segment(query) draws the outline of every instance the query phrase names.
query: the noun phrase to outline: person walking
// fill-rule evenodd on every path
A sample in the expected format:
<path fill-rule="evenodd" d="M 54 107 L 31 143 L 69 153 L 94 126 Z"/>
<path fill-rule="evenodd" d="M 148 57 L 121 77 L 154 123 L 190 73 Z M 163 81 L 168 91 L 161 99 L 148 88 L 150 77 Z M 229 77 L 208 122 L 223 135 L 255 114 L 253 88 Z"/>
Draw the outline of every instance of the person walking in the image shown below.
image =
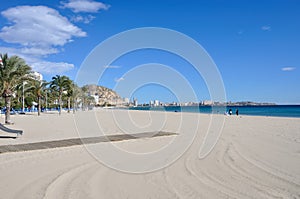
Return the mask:
<path fill-rule="evenodd" d="M 239 110 L 237 108 L 236 110 L 236 114 L 238 117 L 239 113 Z"/>

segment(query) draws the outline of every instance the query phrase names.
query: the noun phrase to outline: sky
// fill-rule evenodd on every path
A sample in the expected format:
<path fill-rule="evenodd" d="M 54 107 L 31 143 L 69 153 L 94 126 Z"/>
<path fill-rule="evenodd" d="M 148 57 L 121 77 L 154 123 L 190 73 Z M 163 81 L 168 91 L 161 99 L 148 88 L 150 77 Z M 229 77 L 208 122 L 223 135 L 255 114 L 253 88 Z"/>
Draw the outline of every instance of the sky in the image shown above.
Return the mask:
<path fill-rule="evenodd" d="M 261 0 L 154 0 L 150 1 L 134 0 L 108 0 L 104 1 L 86 0 L 12 0 L 1 2 L 0 19 L 0 52 L 22 57 L 35 71 L 40 72 L 48 82 L 55 75 L 66 75 L 75 81 L 83 63 L 98 45 L 115 35 L 127 30 L 146 27 L 156 27 L 170 29 L 181 33 L 199 43 L 209 55 L 217 67 L 223 82 L 227 101 L 243 101 L 272 102 L 280 104 L 300 104 L 300 4 L 298 0 L 275 0 L 271 1 Z M 205 79 L 189 61 L 173 53 L 157 49 L 141 49 L 122 55 L 106 66 L 97 66 L 101 70 L 106 69 L 99 79 L 98 84 L 114 89 L 124 86 L 128 77 L 146 80 L 151 74 L 154 79 L 168 77 L 173 74 L 174 78 L 170 78 L 169 84 L 161 84 L 150 81 L 137 87 L 129 93 L 122 93 L 122 90 L 118 90 L 122 97 L 137 98 L 140 103 L 146 103 L 156 99 L 164 102 L 181 101 L 191 101 L 195 100 L 185 88 L 181 88 L 182 82 L 186 80 L 192 89 L 198 101 L 211 99 L 211 93 Z M 132 76 L 139 66 L 148 67 L 143 74 Z M 172 70 L 167 71 L 153 66 L 159 64 L 167 66 Z M 106 53 L 99 55 L 99 59 L 105 58 Z M 181 77 L 175 79 L 177 72 Z M 154 71 L 146 72 L 150 67 Z M 172 86 L 180 89 L 174 90 Z"/>

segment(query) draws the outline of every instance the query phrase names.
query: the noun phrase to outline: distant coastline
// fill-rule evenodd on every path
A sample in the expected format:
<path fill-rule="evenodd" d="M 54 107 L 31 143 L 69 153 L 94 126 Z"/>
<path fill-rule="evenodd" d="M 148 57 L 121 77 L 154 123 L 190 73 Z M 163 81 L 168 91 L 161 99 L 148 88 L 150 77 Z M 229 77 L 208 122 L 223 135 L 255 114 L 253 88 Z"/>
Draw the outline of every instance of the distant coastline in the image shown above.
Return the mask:
<path fill-rule="evenodd" d="M 215 106 L 217 105 L 222 106 L 226 105 L 224 106 L 274 106 L 278 105 L 276 103 L 262 102 L 263 103 L 259 102 L 243 101 L 241 102 L 234 102 L 220 103 L 216 103 L 212 104 Z"/>
<path fill-rule="evenodd" d="M 190 112 L 195 113 L 216 114 L 222 114 L 226 113 L 231 108 L 234 114 L 237 109 L 239 110 L 239 115 L 265 116 L 284 117 L 296 117 L 300 118 L 300 105 L 278 105 L 268 104 L 244 105 L 239 104 L 238 106 L 233 105 L 229 105 L 225 106 L 217 105 L 210 106 L 206 105 L 182 106 L 146 106 L 128 107 L 129 110 L 152 111 L 156 111 L 179 112 Z"/>
<path fill-rule="evenodd" d="M 129 103 L 128 106 L 130 107 L 134 106 L 145 107 L 149 106 L 152 107 L 160 107 L 185 106 L 222 106 L 220 107 L 225 106 L 277 106 L 277 104 L 276 103 L 262 102 L 243 101 L 239 102 L 217 102 L 206 100 L 205 101 L 197 102 L 183 102 L 179 103 L 179 102 L 166 103 L 162 102 L 155 104 L 147 103 L 135 105 L 134 103 Z"/>

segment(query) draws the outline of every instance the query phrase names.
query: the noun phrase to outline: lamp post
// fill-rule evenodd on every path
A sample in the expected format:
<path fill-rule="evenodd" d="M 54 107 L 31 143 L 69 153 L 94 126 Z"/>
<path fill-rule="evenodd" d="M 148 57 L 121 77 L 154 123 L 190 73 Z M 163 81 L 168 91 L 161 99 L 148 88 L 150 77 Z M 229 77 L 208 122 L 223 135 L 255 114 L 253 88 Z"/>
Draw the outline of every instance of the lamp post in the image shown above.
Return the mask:
<path fill-rule="evenodd" d="M 26 81 L 23 81 L 22 92 L 22 112 L 23 114 L 25 112 L 24 108 L 25 110 L 25 93 L 24 95 L 25 91 L 24 93 L 24 88 L 27 83 Z"/>
<path fill-rule="evenodd" d="M 46 103 L 45 108 L 45 112 L 47 112 L 47 90 L 45 90 L 45 95 L 46 93 L 45 99 Z"/>
<path fill-rule="evenodd" d="M 22 94 L 22 111 L 24 114 L 24 87 L 25 83 L 23 80 Z"/>

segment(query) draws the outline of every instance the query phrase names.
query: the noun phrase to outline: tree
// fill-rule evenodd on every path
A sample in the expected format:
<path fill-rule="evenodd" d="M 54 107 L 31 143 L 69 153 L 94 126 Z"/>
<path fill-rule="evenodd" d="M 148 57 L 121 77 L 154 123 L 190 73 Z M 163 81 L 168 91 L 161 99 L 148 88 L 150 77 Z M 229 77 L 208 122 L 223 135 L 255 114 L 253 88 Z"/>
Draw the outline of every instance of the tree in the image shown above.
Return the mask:
<path fill-rule="evenodd" d="M 95 98 L 92 96 L 90 96 L 89 86 L 88 85 L 81 87 L 82 94 L 81 92 L 82 104 L 82 110 L 88 110 L 93 106 L 95 105 Z"/>
<path fill-rule="evenodd" d="M 8 124 L 12 123 L 10 119 L 11 99 L 17 86 L 18 85 L 27 78 L 27 77 L 31 72 L 31 67 L 27 65 L 23 59 L 17 56 L 13 56 L 9 58 L 7 54 L 0 54 L 0 57 L 2 61 L 1 63 L 0 70 L 0 78 L 2 98 L 3 97 L 5 101 L 6 112 L 5 113 L 5 123 Z"/>
<path fill-rule="evenodd" d="M 59 105 L 59 115 L 61 114 L 62 106 L 62 96 L 65 91 L 69 88 L 69 85 L 71 80 L 66 76 L 55 75 L 57 76 L 53 77 L 52 76 L 52 81 L 50 83 L 50 88 L 58 93 L 58 97 L 59 97 L 58 101 Z"/>
<path fill-rule="evenodd" d="M 73 97 L 75 85 L 73 81 L 69 79 L 68 82 L 67 86 L 66 87 L 66 91 L 67 101 L 68 105 L 67 103 L 68 109 L 68 113 L 70 113 L 71 105 L 71 98 Z M 73 108 L 74 110 L 74 107 Z"/>
<path fill-rule="evenodd" d="M 72 90 L 73 94 L 72 98 L 73 102 L 73 112 L 74 114 L 77 109 L 78 107 L 78 102 L 82 94 L 82 89 L 79 87 L 74 83 L 73 86 L 73 92 Z"/>
<path fill-rule="evenodd" d="M 52 108 L 56 107 L 55 106 L 55 103 L 59 97 L 58 92 L 52 89 L 51 89 L 50 85 L 46 90 L 47 100 L 47 104 L 46 106 L 51 109 Z"/>
<path fill-rule="evenodd" d="M 41 101 L 43 94 L 43 93 L 46 88 L 46 86 L 50 83 L 48 83 L 45 81 L 39 81 L 35 79 L 32 79 L 28 81 L 30 85 L 29 89 L 28 89 L 32 94 L 35 98 L 36 97 L 38 104 L 38 116 L 40 116 L 41 110 Z"/>

